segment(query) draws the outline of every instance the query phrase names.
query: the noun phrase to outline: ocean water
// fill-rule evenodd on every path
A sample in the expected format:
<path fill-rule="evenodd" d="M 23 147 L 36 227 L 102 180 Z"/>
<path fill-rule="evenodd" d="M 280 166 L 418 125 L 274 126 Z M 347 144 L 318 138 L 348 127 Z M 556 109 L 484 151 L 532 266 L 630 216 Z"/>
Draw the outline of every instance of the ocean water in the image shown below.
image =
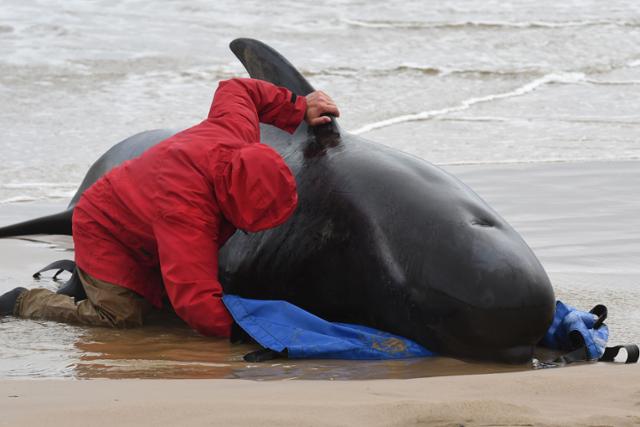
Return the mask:
<path fill-rule="evenodd" d="M 470 184 L 524 236 L 548 270 L 559 295 L 576 304 L 610 303 L 618 320 L 610 326 L 621 340 L 640 340 L 637 314 L 640 303 L 640 222 L 636 219 L 640 200 L 640 34 L 640 3 L 634 0 L 553 2 L 548 0 L 496 1 L 465 0 L 440 2 L 339 0 L 319 2 L 289 1 L 167 1 L 3 0 L 0 8 L 0 224 L 56 211 L 68 201 L 93 161 L 116 142 L 145 129 L 189 127 L 206 116 L 217 81 L 247 74 L 227 46 L 236 37 L 253 37 L 270 44 L 296 65 L 314 86 L 330 94 L 341 108 L 341 127 L 443 166 Z M 140 346 L 127 350 L 134 342 L 147 342 L 135 333 L 113 336 L 86 329 L 39 322 L 10 320 L 0 323 L 0 376 L 155 376 L 185 370 L 183 376 L 370 378 L 372 368 L 356 368 L 351 365 L 278 365 L 262 374 L 240 362 L 241 351 L 217 343 L 207 356 L 196 349 L 209 345 L 184 331 L 146 344 L 158 350 L 151 356 Z M 2 249 L 18 254 L 0 261 L 0 290 L 10 289 L 25 278 L 45 259 L 59 259 L 65 245 L 33 243 L 3 243 Z M 420 368 L 384 364 L 391 377 L 419 376 Z M 168 343 L 191 342 L 185 354 L 161 356 Z"/>
<path fill-rule="evenodd" d="M 602 1 L 453 1 L 433 2 L 397 0 L 378 2 L 337 0 L 324 2 L 284 1 L 168 1 L 161 3 L 136 0 L 106 1 L 67 0 L 63 1 L 3 0 L 0 10 L 0 151 L 0 204 L 69 197 L 91 163 L 108 147 L 133 133 L 152 128 L 190 126 L 205 117 L 218 80 L 246 74 L 227 46 L 236 37 L 254 37 L 273 45 L 304 73 L 314 86 L 332 95 L 342 110 L 342 126 L 379 142 L 416 154 L 438 164 L 567 161 L 595 159 L 640 159 L 640 3 L 634 0 Z"/>

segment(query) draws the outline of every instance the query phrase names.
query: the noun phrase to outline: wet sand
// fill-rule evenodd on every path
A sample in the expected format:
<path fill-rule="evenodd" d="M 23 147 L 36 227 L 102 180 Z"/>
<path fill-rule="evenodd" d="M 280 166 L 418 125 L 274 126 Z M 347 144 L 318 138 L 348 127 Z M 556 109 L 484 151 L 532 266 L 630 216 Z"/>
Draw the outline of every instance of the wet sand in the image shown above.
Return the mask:
<path fill-rule="evenodd" d="M 637 191 L 640 186 L 640 162 L 588 162 L 497 165 L 470 165 L 445 167 L 473 188 L 520 232 L 538 256 L 548 272 L 558 297 L 571 304 L 586 310 L 599 303 L 607 304 L 610 315 L 611 344 L 640 341 L 640 224 L 640 201 Z M 262 364 L 248 364 L 241 359 L 244 354 L 256 348 L 249 345 L 233 346 L 226 341 L 201 337 L 177 321 L 161 321 L 139 330 L 119 331 L 66 325 L 50 322 L 5 318 L 0 321 L 0 378 L 226 378 L 264 380 L 293 379 L 360 380 L 364 379 L 411 378 L 531 370 L 531 365 L 514 366 L 462 361 L 446 358 L 376 362 L 325 361 L 278 361 Z M 29 287 L 45 286 L 53 289 L 58 285 L 47 276 L 38 281 L 32 279 L 31 274 L 54 260 L 73 257 L 71 239 L 63 236 L 40 236 L 34 241 L 0 238 L 0 292 L 19 285 Z M 66 205 L 61 203 L 20 203 L 0 206 L 0 225 L 59 211 Z"/>
<path fill-rule="evenodd" d="M 631 426 L 640 424 L 640 366 L 617 366 L 599 364 L 595 365 L 515 373 L 399 380 L 324 382 L 294 381 L 260 382 L 236 380 L 166 380 L 16 381 L 0 381 L 0 425 L 24 425 L 105 426 L 118 425 L 210 425 L 233 426 L 247 425 L 276 426 L 395 426 L 418 425 L 454 426 L 505 425 L 546 425 L 555 426 L 594 425 Z"/>
<path fill-rule="evenodd" d="M 276 360 L 264 363 L 246 363 L 242 356 L 259 348 L 253 344 L 233 345 L 226 340 L 200 336 L 169 312 L 155 312 L 143 329 L 117 330 L 70 325 L 53 322 L 8 317 L 0 319 L 0 379 L 36 378 L 41 379 L 64 378 L 89 379 L 103 378 L 116 379 L 173 379 L 336 380 L 402 379 L 419 377 L 519 371 L 532 369 L 532 364 L 512 365 L 458 360 L 445 357 L 383 361 L 305 360 Z M 73 258 L 71 238 L 65 236 L 33 236 L 30 240 L 16 239 L 0 239 L 0 293 L 18 286 L 55 288 L 60 284 L 50 279 L 53 272 L 45 273 L 40 280 L 31 279 L 31 274 L 56 259 Z M 37 211 L 55 212 L 60 206 L 45 206 L 37 207 Z M 6 224 L 18 220 L 13 213 L 2 218 Z M 18 214 L 23 216 L 21 205 Z M 62 281 L 69 276 L 64 273 Z"/>
<path fill-rule="evenodd" d="M 443 358 L 382 362 L 324 361 L 275 361 L 263 364 L 246 364 L 241 358 L 252 346 L 231 346 L 225 341 L 200 337 L 177 322 L 161 323 L 133 331 L 115 331 L 7 318 L 0 320 L 0 425 L 62 424 L 66 425 L 105 424 L 134 425 L 144 424 L 203 425 L 397 425 L 418 424 L 441 425 L 640 425 L 640 367 L 599 363 L 556 369 L 532 370 L 530 365 L 499 365 Z M 551 277 L 558 297 L 585 310 L 599 302 L 609 305 L 610 344 L 640 341 L 640 221 L 636 213 L 640 211 L 640 162 L 591 162 L 499 165 L 473 165 L 445 167 L 471 186 L 517 229 L 535 251 Z M 32 241 L 0 238 L 0 292 L 16 286 L 58 286 L 47 277 L 36 283 L 29 275 L 52 260 L 73 257 L 69 238 L 48 237 Z M 0 206 L 0 225 L 59 210 L 64 205 L 26 203 Z M 52 378 L 91 379 L 87 381 L 51 381 Z M 248 380 L 297 380 L 295 381 L 243 381 Z"/>

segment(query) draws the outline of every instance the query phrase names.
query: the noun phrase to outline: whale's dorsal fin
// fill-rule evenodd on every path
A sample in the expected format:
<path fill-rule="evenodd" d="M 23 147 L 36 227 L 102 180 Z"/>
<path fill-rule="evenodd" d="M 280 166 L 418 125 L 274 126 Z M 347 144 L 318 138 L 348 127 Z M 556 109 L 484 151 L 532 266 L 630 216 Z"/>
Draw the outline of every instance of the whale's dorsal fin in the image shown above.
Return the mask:
<path fill-rule="evenodd" d="M 313 87 L 291 63 L 274 49 L 258 40 L 246 38 L 240 38 L 232 41 L 229 46 L 233 52 L 242 63 L 252 78 L 263 80 L 285 87 L 300 96 L 305 96 L 314 91 Z M 333 116 L 331 123 L 313 127 L 312 132 L 314 136 L 307 145 L 305 151 L 306 155 L 312 152 L 324 153 L 327 147 L 336 147 L 340 141 L 340 129 L 336 120 Z"/>
<path fill-rule="evenodd" d="M 298 95 L 304 96 L 314 91 L 313 87 L 309 83 L 292 64 L 275 50 L 269 46 L 257 40 L 246 38 L 234 39 L 230 44 L 230 49 L 242 63 L 252 78 L 268 81 L 279 86 L 285 87 Z"/>

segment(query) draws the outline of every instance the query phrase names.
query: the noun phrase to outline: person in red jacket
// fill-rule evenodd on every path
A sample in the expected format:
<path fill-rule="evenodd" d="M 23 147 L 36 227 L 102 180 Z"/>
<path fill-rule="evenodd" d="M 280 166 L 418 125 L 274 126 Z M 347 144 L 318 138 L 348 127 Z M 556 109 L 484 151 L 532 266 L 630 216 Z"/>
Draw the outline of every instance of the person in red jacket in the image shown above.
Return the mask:
<path fill-rule="evenodd" d="M 263 81 L 250 79 L 232 79 L 220 83 L 207 118 L 202 122 L 171 137 L 110 171 L 84 192 L 74 210 L 72 224 L 78 274 L 88 298 L 76 304 L 73 298 L 46 290 L 17 288 L 0 297 L 0 315 L 13 313 L 17 316 L 114 327 L 132 327 L 142 325 L 150 307 L 161 307 L 163 298 L 167 297 L 179 317 L 203 335 L 229 337 L 232 319 L 222 302 L 222 288 L 217 278 L 218 250 L 237 229 L 256 232 L 281 225 L 294 211 L 297 204 L 296 184 L 290 169 L 273 149 L 260 143 L 260 122 L 271 124 L 292 134 L 304 118 L 312 126 L 330 122 L 329 114 L 338 116 L 339 112 L 332 99 L 322 92 L 314 92 L 305 97 L 295 95 L 288 90 Z"/>

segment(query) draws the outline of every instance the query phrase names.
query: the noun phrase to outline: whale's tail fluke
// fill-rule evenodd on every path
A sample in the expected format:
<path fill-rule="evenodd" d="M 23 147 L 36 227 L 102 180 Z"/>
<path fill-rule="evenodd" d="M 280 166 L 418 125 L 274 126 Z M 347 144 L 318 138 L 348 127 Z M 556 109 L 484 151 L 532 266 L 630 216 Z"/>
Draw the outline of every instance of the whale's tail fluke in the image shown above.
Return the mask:
<path fill-rule="evenodd" d="M 0 238 L 18 236 L 40 234 L 72 235 L 72 216 L 73 210 L 70 209 L 59 213 L 23 222 L 0 228 Z"/>

